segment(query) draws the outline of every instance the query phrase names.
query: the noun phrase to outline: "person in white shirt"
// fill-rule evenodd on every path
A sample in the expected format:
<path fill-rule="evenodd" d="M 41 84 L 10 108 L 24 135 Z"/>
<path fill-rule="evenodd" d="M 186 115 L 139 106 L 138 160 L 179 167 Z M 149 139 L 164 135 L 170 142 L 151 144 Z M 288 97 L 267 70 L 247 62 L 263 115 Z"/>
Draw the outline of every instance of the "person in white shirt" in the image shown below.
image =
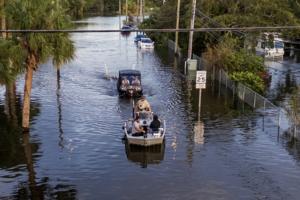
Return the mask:
<path fill-rule="evenodd" d="M 136 117 L 135 117 L 132 129 L 132 132 L 134 136 L 139 136 L 144 135 L 145 131 L 141 125 L 140 126 L 139 117 L 137 114 Z"/>

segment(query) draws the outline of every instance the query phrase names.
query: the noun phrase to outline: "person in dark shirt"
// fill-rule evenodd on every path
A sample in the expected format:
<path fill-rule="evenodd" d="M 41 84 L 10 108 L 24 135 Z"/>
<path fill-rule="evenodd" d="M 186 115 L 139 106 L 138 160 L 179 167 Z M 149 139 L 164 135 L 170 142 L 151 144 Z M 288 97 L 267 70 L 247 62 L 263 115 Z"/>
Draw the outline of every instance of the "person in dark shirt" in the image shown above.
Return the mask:
<path fill-rule="evenodd" d="M 153 132 L 155 132 L 159 130 L 161 124 L 159 120 L 158 121 L 158 116 L 156 115 L 153 116 L 153 121 L 151 122 L 150 127 Z"/>

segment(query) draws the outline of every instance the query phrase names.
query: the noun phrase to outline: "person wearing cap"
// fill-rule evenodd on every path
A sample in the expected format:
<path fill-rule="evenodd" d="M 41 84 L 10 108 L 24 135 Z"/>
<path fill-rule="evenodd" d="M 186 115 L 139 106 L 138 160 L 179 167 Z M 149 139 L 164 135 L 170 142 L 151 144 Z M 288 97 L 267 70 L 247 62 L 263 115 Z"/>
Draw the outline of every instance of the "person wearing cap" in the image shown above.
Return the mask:
<path fill-rule="evenodd" d="M 154 115 L 153 117 L 153 121 L 151 122 L 150 127 L 152 131 L 153 132 L 155 132 L 159 131 L 159 130 L 161 123 L 159 120 L 157 115 Z"/>
<path fill-rule="evenodd" d="M 151 112 L 151 108 L 149 103 L 143 95 L 137 102 L 136 105 L 136 110 L 139 111 L 147 111 Z"/>

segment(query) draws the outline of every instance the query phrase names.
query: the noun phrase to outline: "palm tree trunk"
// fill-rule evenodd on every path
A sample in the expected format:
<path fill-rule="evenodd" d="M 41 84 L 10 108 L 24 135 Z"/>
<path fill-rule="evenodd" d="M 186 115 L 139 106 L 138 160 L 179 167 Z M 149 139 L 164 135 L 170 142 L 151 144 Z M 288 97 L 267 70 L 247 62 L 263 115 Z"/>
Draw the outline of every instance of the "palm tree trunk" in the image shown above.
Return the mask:
<path fill-rule="evenodd" d="M 5 2 L 4 0 L 0 0 L 0 8 L 2 12 L 1 21 L 1 29 L 4 30 L 6 29 L 6 20 L 4 12 L 4 6 Z M 3 32 L 2 33 L 2 37 L 5 39 L 7 37 L 7 33 Z"/>
<path fill-rule="evenodd" d="M 28 59 L 27 64 L 28 62 L 27 66 L 25 78 L 24 95 L 23 107 L 22 120 L 22 127 L 24 132 L 28 132 L 29 130 L 30 111 L 30 104 L 31 94 L 32 84 L 33 74 L 33 70 L 36 64 L 36 60 L 34 55 L 32 54 L 31 54 Z"/>

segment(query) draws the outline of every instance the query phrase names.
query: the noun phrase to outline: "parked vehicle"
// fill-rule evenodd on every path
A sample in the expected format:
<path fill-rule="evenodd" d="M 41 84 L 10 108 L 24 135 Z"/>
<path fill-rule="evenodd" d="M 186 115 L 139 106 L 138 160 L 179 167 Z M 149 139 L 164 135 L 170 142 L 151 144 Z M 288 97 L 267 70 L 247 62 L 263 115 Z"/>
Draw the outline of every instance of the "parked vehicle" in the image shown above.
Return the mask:
<path fill-rule="evenodd" d="M 126 96 L 133 97 L 133 96 L 137 97 L 141 96 L 143 91 L 141 81 L 141 75 L 140 71 L 136 70 L 132 70 L 131 69 L 127 70 L 121 70 L 119 71 L 119 75 L 117 83 L 117 88 L 120 96 Z"/>
<path fill-rule="evenodd" d="M 149 38 L 141 38 L 140 42 L 139 40 L 138 43 L 138 47 L 144 49 L 153 49 L 154 47 L 154 42 Z"/>
<path fill-rule="evenodd" d="M 121 29 L 121 34 L 125 35 L 129 35 L 131 32 L 132 29 L 133 31 L 134 27 L 130 25 L 123 25 Z"/>
<path fill-rule="evenodd" d="M 147 38 L 147 36 L 143 34 L 139 34 L 134 38 L 134 42 L 138 42 L 141 41 L 142 38 Z"/>

